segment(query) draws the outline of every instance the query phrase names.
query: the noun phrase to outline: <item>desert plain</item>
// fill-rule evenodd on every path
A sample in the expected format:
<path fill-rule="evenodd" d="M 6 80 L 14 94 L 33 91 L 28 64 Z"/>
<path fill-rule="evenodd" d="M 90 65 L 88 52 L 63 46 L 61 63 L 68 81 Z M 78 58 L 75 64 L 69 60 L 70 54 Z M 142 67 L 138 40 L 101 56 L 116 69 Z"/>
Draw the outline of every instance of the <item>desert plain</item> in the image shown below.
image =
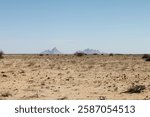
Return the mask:
<path fill-rule="evenodd" d="M 111 56 L 107 55 L 85 55 L 83 56 L 69 55 L 11 55 L 4 55 L 4 59 L 0 59 L 0 99 L 3 100 L 104 100 L 150 100 L 150 62 L 143 60 L 141 55 L 115 55 Z M 142 86 L 134 92 L 130 91 L 134 86 Z"/>

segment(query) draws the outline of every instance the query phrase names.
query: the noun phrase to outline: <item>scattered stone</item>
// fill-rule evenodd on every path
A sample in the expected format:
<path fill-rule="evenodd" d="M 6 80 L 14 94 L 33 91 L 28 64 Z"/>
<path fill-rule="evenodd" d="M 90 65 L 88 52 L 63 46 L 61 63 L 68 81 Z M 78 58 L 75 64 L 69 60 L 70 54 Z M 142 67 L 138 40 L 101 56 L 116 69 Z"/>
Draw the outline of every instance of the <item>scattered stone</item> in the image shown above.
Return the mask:
<path fill-rule="evenodd" d="M 99 96 L 99 98 L 97 99 L 102 100 L 106 100 L 106 96 Z"/>

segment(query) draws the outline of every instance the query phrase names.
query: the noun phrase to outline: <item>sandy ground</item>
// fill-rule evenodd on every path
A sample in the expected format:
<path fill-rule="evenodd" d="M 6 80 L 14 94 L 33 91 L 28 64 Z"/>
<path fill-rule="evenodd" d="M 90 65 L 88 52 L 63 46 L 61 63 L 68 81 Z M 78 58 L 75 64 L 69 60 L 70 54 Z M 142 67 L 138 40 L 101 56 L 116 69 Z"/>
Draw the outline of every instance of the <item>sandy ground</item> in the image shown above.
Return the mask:
<path fill-rule="evenodd" d="M 0 99 L 12 99 L 23 100 L 30 99 L 28 100 L 37 99 L 42 99 L 71 100 L 80 100 L 78 99 L 85 100 L 97 100 L 104 99 L 108 100 L 117 99 L 124 99 L 122 100 L 131 99 L 150 99 L 150 62 L 145 62 L 140 56 L 126 55 L 116 55 L 112 56 L 104 55 L 88 55 L 80 57 L 73 55 L 46 55 L 42 56 L 36 55 L 5 55 L 4 59 L 0 59 Z M 123 93 L 135 85 L 144 85 L 146 88 L 139 93 Z"/>

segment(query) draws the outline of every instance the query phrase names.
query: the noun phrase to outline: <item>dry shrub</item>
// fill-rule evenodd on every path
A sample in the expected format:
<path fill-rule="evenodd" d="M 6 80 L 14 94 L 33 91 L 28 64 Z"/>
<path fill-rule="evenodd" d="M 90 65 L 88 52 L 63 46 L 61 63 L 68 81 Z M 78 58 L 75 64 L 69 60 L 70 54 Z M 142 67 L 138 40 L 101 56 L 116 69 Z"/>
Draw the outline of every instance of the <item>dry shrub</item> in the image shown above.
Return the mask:
<path fill-rule="evenodd" d="M 148 54 L 144 54 L 142 58 L 146 60 L 144 61 L 150 61 L 150 55 Z"/>
<path fill-rule="evenodd" d="M 146 58 L 145 61 L 150 61 L 150 57 L 148 58 Z"/>
<path fill-rule="evenodd" d="M 115 55 L 121 56 L 124 54 L 117 54 Z"/>
<path fill-rule="evenodd" d="M 140 93 L 144 90 L 146 89 L 145 85 L 136 85 L 131 87 L 126 91 L 122 93 L 131 93 L 129 94 L 136 93 Z"/>
<path fill-rule="evenodd" d="M 110 53 L 109 56 L 113 56 L 113 53 Z"/>
<path fill-rule="evenodd" d="M 3 97 L 8 97 L 13 95 L 11 93 L 7 91 L 8 92 L 5 92 L 1 93 L 2 98 Z"/>
<path fill-rule="evenodd" d="M 150 55 L 146 54 L 145 54 L 141 57 L 145 59 L 146 58 L 150 58 Z"/>
<path fill-rule="evenodd" d="M 150 97 L 148 96 L 147 96 L 143 99 L 146 100 L 150 100 Z"/>
<path fill-rule="evenodd" d="M 3 51 L 0 51 L 0 59 L 2 59 L 4 54 Z"/>
<path fill-rule="evenodd" d="M 39 56 L 43 56 L 45 54 L 39 54 Z"/>
<path fill-rule="evenodd" d="M 98 53 L 93 53 L 93 55 L 98 55 Z"/>
<path fill-rule="evenodd" d="M 80 52 L 75 53 L 75 55 L 79 57 L 86 55 L 87 54 Z"/>

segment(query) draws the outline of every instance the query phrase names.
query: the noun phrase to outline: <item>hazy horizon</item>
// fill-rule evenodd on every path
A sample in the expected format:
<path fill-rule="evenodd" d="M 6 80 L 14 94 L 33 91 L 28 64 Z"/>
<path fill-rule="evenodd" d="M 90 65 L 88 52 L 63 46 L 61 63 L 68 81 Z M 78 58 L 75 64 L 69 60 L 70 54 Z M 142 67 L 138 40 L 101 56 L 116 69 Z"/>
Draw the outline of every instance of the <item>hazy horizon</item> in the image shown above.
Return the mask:
<path fill-rule="evenodd" d="M 0 48 L 6 53 L 39 53 L 45 50 L 55 47 L 63 53 L 72 53 L 78 50 L 83 50 L 87 48 L 94 49 L 104 52 L 108 53 L 141 54 L 146 53 L 150 53 L 150 32 L 149 34 L 150 26 L 150 17 L 149 13 L 150 9 L 150 0 L 121 0 L 123 1 L 117 0 L 77 0 L 43 0 L 45 1 L 37 0 L 23 0 L 25 1 L 17 0 L 6 0 L 4 1 L 0 1 Z"/>

